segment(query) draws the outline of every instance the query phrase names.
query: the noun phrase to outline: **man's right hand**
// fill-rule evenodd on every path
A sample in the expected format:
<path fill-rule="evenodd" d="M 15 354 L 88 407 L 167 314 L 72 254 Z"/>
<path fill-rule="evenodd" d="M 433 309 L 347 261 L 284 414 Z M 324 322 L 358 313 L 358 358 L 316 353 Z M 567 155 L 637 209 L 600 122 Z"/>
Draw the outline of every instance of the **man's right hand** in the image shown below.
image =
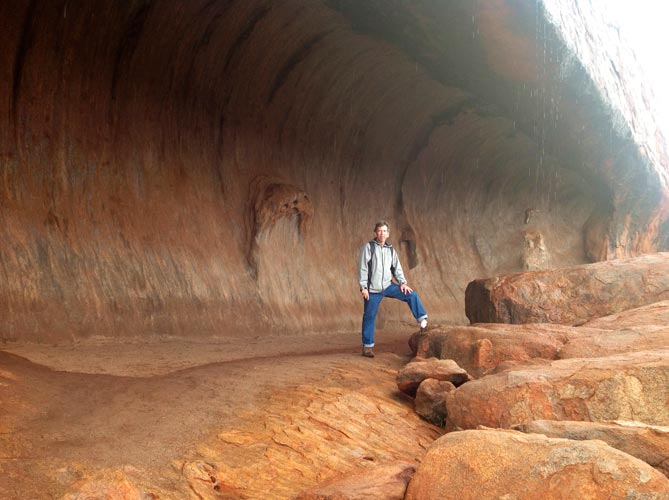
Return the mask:
<path fill-rule="evenodd" d="M 368 301 L 369 299 L 369 294 L 368 289 L 364 289 L 360 291 L 364 299 Z"/>

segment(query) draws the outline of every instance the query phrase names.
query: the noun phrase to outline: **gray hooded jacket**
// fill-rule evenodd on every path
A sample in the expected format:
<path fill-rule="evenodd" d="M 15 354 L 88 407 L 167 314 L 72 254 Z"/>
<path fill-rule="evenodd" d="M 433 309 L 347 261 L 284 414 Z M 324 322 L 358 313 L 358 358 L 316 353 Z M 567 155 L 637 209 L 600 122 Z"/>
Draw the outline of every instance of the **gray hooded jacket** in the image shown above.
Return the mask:
<path fill-rule="evenodd" d="M 391 244 L 386 242 L 382 247 L 375 239 L 361 247 L 358 260 L 359 276 L 359 285 L 361 290 L 367 288 L 370 293 L 379 293 L 386 289 L 392 283 L 393 273 L 390 267 L 394 268 L 394 276 L 400 285 L 407 283 L 397 254 L 393 249 Z"/>

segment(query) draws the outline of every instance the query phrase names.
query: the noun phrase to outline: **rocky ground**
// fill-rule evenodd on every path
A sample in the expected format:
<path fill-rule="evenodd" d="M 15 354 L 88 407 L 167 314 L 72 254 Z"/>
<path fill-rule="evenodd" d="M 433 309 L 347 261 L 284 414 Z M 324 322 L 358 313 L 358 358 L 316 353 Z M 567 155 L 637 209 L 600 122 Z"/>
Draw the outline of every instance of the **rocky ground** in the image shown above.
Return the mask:
<path fill-rule="evenodd" d="M 395 462 L 417 464 L 441 430 L 415 415 L 411 399 L 398 392 L 394 375 L 410 358 L 407 339 L 410 332 L 381 334 L 377 358 L 370 360 L 359 355 L 358 334 L 267 337 L 207 343 L 187 343 L 174 340 L 121 344 L 92 340 L 74 345 L 5 345 L 0 353 L 0 498 L 5 499 L 167 499 L 171 498 L 286 499 L 338 474 L 372 470 Z"/>
<path fill-rule="evenodd" d="M 669 499 L 669 306 L 652 277 L 662 275 L 665 262 L 652 263 L 644 279 L 627 267 L 649 262 L 643 258 L 614 263 L 627 269 L 604 281 L 643 304 L 599 317 L 597 305 L 607 301 L 586 286 L 565 285 L 559 273 L 580 273 L 580 283 L 601 282 L 603 264 L 522 276 L 534 293 L 524 296 L 520 286 L 481 298 L 525 310 L 554 298 L 560 309 L 578 310 L 578 327 L 567 313 L 565 323 L 477 323 L 469 326 L 429 327 L 426 332 L 380 332 L 374 360 L 361 357 L 357 334 L 262 335 L 188 343 L 167 338 L 123 343 L 95 339 L 63 345 L 6 344 L 0 354 L 0 499 L 153 499 L 446 500 Z M 561 284 L 534 286 L 541 281 Z"/>
<path fill-rule="evenodd" d="M 447 433 L 435 441 L 408 484 L 404 500 L 486 499 L 669 499 L 669 326 L 669 302 L 665 297 L 666 253 L 563 269 L 537 271 L 472 282 L 468 288 L 468 314 L 471 320 L 492 314 L 498 323 L 478 323 L 462 327 L 437 328 L 412 336 L 411 345 L 416 357 L 398 372 L 397 387 L 415 400 L 415 410 L 428 420 L 443 426 Z"/>

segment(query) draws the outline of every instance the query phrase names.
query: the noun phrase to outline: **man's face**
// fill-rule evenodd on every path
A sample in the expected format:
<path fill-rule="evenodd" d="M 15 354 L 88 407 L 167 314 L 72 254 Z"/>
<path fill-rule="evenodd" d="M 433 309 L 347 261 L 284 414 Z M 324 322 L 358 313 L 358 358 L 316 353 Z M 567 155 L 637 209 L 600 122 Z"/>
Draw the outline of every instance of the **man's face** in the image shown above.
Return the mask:
<path fill-rule="evenodd" d="M 384 244 L 387 239 L 389 235 L 388 227 L 386 226 L 379 226 L 375 231 L 375 235 L 376 239 L 380 244 Z"/>

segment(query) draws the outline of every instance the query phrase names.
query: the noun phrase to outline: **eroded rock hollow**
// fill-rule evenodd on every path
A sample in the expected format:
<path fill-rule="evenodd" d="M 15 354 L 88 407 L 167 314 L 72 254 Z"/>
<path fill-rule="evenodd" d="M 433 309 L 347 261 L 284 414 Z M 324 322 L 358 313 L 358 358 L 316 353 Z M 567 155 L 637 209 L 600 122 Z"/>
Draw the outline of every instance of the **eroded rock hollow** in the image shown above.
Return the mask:
<path fill-rule="evenodd" d="M 287 0 L 147 0 L 129 1 L 13 0 L 0 3 L 0 251 L 0 339 L 48 342 L 98 335 L 120 338 L 170 335 L 196 337 L 287 331 L 330 331 L 359 328 L 354 256 L 378 219 L 387 219 L 411 284 L 421 292 L 432 319 L 449 323 L 464 323 L 464 289 L 472 279 L 517 271 L 566 266 L 667 249 L 667 158 L 664 138 L 653 126 L 651 105 L 623 43 L 593 12 L 558 2 L 513 1 Z M 388 327 L 406 320 L 404 308 L 388 305 L 379 325 Z"/>

